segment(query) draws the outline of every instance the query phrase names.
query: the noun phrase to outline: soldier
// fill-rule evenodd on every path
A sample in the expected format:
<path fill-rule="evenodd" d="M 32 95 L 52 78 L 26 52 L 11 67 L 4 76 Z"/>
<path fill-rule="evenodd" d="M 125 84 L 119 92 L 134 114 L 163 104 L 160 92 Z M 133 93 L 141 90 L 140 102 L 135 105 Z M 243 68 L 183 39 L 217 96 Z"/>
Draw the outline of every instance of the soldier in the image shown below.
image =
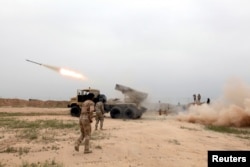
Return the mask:
<path fill-rule="evenodd" d="M 93 101 L 94 95 L 95 94 L 89 93 L 87 96 L 87 100 L 82 104 L 82 108 L 80 117 L 79 122 L 81 133 L 80 137 L 77 140 L 75 146 L 75 150 L 78 151 L 79 151 L 79 147 L 82 141 L 85 139 L 84 143 L 85 147 L 84 149 L 84 153 L 90 153 L 92 152 L 89 147 L 89 143 L 91 132 L 91 126 L 93 113 L 95 109 L 95 105 Z"/>
<path fill-rule="evenodd" d="M 196 96 L 197 95 L 193 94 L 194 103 L 196 103 Z"/>
<path fill-rule="evenodd" d="M 197 97 L 198 99 L 198 103 L 200 103 L 201 97 L 201 95 L 199 93 Z"/>
<path fill-rule="evenodd" d="M 104 107 L 103 100 L 98 102 L 97 102 L 95 107 L 96 111 L 96 119 L 95 130 L 99 129 L 98 128 L 98 125 L 100 121 L 100 129 L 103 130 L 104 115 L 105 111 L 104 112 Z"/>
<path fill-rule="evenodd" d="M 210 98 L 207 98 L 207 104 L 210 104 Z"/>

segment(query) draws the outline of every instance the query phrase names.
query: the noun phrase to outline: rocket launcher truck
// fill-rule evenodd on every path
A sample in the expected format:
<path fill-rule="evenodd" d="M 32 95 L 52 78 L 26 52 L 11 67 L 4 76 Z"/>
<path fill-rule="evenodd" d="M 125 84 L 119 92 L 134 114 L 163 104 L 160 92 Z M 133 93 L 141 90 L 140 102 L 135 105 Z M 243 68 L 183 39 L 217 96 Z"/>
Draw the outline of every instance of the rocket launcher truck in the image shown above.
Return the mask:
<path fill-rule="evenodd" d="M 136 90 L 129 87 L 118 84 L 116 84 L 115 89 L 119 91 L 121 91 L 124 96 L 124 97 L 123 101 L 117 98 L 107 100 L 106 96 L 102 94 L 100 94 L 100 90 L 94 89 L 88 88 L 90 89 L 77 90 L 77 97 L 75 97 L 71 98 L 70 102 L 71 103 L 67 106 L 71 108 L 71 112 L 70 110 L 72 116 L 80 116 L 81 109 L 82 103 L 86 100 L 86 96 L 88 93 L 92 93 L 95 95 L 94 102 L 103 101 L 104 103 L 104 108 L 106 113 L 110 113 L 110 117 L 113 118 L 121 118 L 136 119 L 141 118 L 142 114 L 148 109 L 141 105 L 143 101 L 148 97 L 147 93 L 141 92 Z"/>

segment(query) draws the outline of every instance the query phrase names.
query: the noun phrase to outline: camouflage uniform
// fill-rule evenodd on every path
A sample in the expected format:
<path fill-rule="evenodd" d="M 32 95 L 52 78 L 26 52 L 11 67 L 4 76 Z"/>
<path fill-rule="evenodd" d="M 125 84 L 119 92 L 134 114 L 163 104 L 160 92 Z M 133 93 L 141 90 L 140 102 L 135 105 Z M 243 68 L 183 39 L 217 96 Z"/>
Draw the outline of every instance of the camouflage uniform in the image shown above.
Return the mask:
<path fill-rule="evenodd" d="M 99 122 L 100 120 L 100 128 L 102 131 L 103 127 L 104 117 L 104 111 L 105 113 L 104 108 L 104 106 L 102 102 L 97 102 L 95 107 L 96 109 L 96 119 L 95 130 L 97 130 Z"/>
<path fill-rule="evenodd" d="M 90 151 L 89 147 L 89 142 L 91 134 L 91 126 L 93 113 L 95 109 L 94 104 L 95 103 L 91 100 L 87 100 L 83 103 L 82 108 L 82 109 L 80 117 L 79 122 L 81 133 L 81 134 L 77 141 L 76 140 L 75 149 L 77 151 L 79 151 L 79 147 L 82 141 L 85 139 L 84 144 L 85 146 L 84 153 L 90 153 L 93 151 Z"/>

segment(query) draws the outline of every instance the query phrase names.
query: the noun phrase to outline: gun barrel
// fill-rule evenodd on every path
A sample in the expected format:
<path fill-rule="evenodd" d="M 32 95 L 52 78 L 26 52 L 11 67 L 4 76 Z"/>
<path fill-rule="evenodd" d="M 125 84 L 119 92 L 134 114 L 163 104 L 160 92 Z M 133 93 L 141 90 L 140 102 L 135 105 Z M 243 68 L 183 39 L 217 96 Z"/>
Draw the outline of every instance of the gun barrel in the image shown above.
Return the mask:
<path fill-rule="evenodd" d="M 26 59 L 26 61 L 39 65 L 43 65 L 42 64 L 31 60 Z"/>

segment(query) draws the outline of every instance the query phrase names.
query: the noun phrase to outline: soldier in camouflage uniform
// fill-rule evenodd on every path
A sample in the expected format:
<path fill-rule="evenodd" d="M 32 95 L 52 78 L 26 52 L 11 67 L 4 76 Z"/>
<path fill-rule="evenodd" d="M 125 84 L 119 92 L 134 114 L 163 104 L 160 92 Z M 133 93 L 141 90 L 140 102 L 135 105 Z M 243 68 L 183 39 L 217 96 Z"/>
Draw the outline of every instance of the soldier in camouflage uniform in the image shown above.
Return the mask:
<path fill-rule="evenodd" d="M 99 121 L 100 123 L 100 129 L 103 130 L 104 115 L 105 111 L 104 110 L 104 105 L 102 101 L 98 101 L 100 102 L 97 102 L 95 107 L 96 111 L 95 109 L 96 113 L 96 119 L 95 130 L 99 129 L 98 128 Z"/>
<path fill-rule="evenodd" d="M 200 104 L 201 96 L 199 93 L 197 97 L 198 99 L 198 104 Z"/>
<path fill-rule="evenodd" d="M 89 153 L 93 152 L 90 149 L 89 142 L 91 134 L 91 125 L 92 121 L 93 113 L 95 110 L 95 105 L 93 101 L 94 95 L 95 94 L 89 93 L 86 101 L 82 104 L 82 108 L 80 117 L 79 122 L 81 133 L 80 137 L 77 140 L 75 146 L 75 150 L 78 151 L 79 151 L 79 147 L 82 141 L 84 140 L 84 146 L 85 144 L 84 153 Z"/>

